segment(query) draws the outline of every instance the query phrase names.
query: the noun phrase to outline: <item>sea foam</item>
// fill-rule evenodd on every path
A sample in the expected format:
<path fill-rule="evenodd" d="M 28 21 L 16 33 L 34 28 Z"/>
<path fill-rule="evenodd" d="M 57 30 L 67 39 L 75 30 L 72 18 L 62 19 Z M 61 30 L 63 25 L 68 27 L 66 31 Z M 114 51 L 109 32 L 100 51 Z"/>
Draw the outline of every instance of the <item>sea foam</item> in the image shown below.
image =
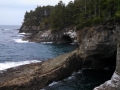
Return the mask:
<path fill-rule="evenodd" d="M 41 44 L 53 44 L 53 42 L 41 42 Z"/>
<path fill-rule="evenodd" d="M 16 35 L 19 37 L 23 37 L 25 35 L 20 34 Z"/>
<path fill-rule="evenodd" d="M 37 60 L 33 60 L 31 61 L 27 61 L 15 62 L 10 62 L 0 63 L 0 70 L 5 70 L 6 69 L 11 68 L 22 65 L 33 63 L 42 62 Z"/>
<path fill-rule="evenodd" d="M 22 32 L 24 33 L 18 33 L 21 35 L 25 35 L 27 33 Z"/>
<path fill-rule="evenodd" d="M 21 39 L 12 39 L 17 43 L 28 43 L 30 41 L 27 40 L 25 41 Z"/>
<path fill-rule="evenodd" d="M 47 86 L 52 86 L 56 84 L 58 84 L 58 82 L 55 82 L 55 81 L 51 83 Z"/>

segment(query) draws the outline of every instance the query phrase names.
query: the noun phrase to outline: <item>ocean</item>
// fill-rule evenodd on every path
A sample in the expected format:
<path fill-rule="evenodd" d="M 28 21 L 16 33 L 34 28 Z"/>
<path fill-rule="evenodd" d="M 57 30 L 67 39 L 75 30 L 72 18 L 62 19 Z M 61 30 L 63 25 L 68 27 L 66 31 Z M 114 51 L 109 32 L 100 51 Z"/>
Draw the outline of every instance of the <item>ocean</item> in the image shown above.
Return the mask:
<path fill-rule="evenodd" d="M 69 44 L 53 44 L 52 42 L 46 43 L 39 43 L 24 41 L 21 39 L 23 38 L 25 33 L 19 33 L 19 31 L 20 25 L 0 25 L 0 70 L 5 70 L 9 68 L 21 65 L 32 63 L 41 62 L 57 56 L 62 54 L 70 52 L 78 48 L 78 46 Z M 110 79 L 112 75 L 114 70 L 112 70 L 108 68 L 109 69 L 96 70 L 88 69 L 84 69 L 77 71 L 79 72 L 74 72 L 71 76 L 67 78 L 57 82 L 54 82 L 50 84 L 46 87 L 41 90 L 91 90 L 95 87 L 105 82 L 105 81 Z"/>

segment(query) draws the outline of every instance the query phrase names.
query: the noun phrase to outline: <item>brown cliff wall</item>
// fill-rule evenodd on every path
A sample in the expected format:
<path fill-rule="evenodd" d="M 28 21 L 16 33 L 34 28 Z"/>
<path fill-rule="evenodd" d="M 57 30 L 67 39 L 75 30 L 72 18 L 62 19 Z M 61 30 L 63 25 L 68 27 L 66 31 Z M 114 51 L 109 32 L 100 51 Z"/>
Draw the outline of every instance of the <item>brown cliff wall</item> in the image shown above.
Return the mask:
<path fill-rule="evenodd" d="M 97 87 L 93 90 L 120 90 L 120 25 L 118 25 L 116 26 L 116 30 L 117 44 L 117 56 L 116 69 L 111 79 L 112 80 L 107 81 L 103 84 L 98 87 Z"/>
<path fill-rule="evenodd" d="M 80 57 L 83 59 L 83 68 L 91 68 L 98 69 L 103 68 L 109 66 L 110 66 L 114 63 L 115 65 L 116 52 L 117 50 L 116 43 L 117 45 L 116 40 L 115 32 L 116 32 L 114 27 L 111 28 L 107 27 L 100 25 L 102 26 L 98 26 L 89 28 L 84 28 L 81 32 L 80 30 L 79 39 L 80 43 L 79 52 Z"/>

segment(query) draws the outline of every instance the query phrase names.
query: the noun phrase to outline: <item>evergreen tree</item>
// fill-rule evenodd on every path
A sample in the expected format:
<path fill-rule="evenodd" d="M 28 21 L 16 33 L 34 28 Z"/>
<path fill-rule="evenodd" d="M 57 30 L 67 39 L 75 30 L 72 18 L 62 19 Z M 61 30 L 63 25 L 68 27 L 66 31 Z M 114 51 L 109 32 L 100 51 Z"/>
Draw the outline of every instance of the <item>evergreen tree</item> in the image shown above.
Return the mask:
<path fill-rule="evenodd" d="M 74 0 L 76 1 L 71 1 L 66 5 L 61 1 L 59 1 L 57 5 L 53 6 L 37 6 L 37 7 L 33 12 L 32 10 L 29 12 L 26 11 L 24 18 L 24 20 L 23 24 L 27 26 L 38 26 L 42 27 L 46 25 L 49 25 L 51 28 L 51 30 L 61 30 L 66 27 L 72 26 L 76 26 L 78 30 L 82 29 L 82 28 L 91 26 L 93 25 L 106 24 L 115 23 L 113 24 L 120 22 L 120 0 Z"/>

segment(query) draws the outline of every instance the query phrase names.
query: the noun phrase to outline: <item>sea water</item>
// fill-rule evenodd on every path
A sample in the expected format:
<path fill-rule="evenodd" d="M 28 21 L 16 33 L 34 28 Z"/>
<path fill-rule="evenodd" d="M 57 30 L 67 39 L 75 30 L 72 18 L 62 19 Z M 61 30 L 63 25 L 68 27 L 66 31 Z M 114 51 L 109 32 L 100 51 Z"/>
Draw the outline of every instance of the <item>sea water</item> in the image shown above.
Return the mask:
<path fill-rule="evenodd" d="M 0 25 L 0 70 L 4 70 L 13 67 L 26 64 L 40 62 L 50 59 L 62 54 L 70 52 L 78 48 L 78 46 L 67 44 L 53 44 L 52 42 L 44 43 L 46 42 L 41 43 L 37 43 L 33 42 L 23 41 L 22 38 L 23 38 L 25 33 L 19 33 L 19 31 L 20 25 Z M 60 81 L 55 81 L 42 89 L 40 90 L 93 90 L 93 88 L 103 83 L 107 80 L 110 79 L 114 70 L 107 69 L 97 70 L 87 69 L 85 70 L 79 70 L 78 72 L 74 72 L 71 76 Z"/>
<path fill-rule="evenodd" d="M 23 41 L 22 38 L 26 36 L 23 35 L 26 33 L 22 32 L 24 33 L 19 33 L 19 31 L 20 25 L 0 25 L 0 70 L 2 70 L 12 67 L 20 65 L 25 64 L 31 63 L 44 61 L 62 54 L 67 53 L 71 51 L 76 49 L 78 46 L 67 44 L 54 44 L 50 42 L 46 43 L 42 42 L 44 43 L 37 43 L 33 42 Z"/>

